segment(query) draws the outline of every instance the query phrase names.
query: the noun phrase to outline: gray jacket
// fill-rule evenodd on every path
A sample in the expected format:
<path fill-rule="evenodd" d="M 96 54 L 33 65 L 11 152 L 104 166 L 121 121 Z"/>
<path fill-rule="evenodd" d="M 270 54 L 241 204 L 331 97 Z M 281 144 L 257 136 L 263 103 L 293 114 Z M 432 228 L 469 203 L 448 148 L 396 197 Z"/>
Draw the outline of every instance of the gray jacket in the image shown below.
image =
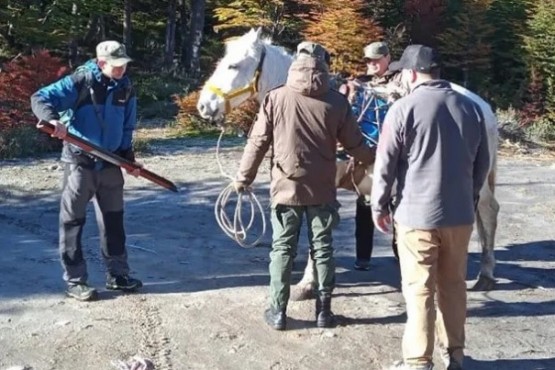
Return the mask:
<path fill-rule="evenodd" d="M 473 101 L 452 89 L 446 80 L 432 80 L 417 86 L 412 93 L 393 104 L 385 119 L 378 147 L 374 173 L 372 197 L 372 209 L 375 214 L 387 214 L 395 180 L 396 182 L 396 201 L 394 215 L 395 221 L 405 226 L 420 229 L 430 229 L 441 227 L 472 224 L 480 190 L 486 178 L 489 168 L 489 156 L 487 135 L 482 114 L 479 108 Z"/>

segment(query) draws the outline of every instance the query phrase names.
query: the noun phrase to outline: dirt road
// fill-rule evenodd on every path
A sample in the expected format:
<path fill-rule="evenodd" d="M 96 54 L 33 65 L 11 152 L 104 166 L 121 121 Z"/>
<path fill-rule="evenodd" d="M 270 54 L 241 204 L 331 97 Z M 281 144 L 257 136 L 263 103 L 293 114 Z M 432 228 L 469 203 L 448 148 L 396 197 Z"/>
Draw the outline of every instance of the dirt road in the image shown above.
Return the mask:
<path fill-rule="evenodd" d="M 158 370 L 214 369 L 380 369 L 400 357 L 400 339 L 405 318 L 403 300 L 399 290 L 399 279 L 387 236 L 376 235 L 376 251 L 370 272 L 353 271 L 354 194 L 340 192 L 342 221 L 336 233 L 338 287 L 334 294 L 333 309 L 339 317 L 339 327 L 328 330 L 314 328 L 313 302 L 291 302 L 289 309 L 289 331 L 275 332 L 266 327 L 261 317 L 267 299 L 269 236 L 267 232 L 265 246 L 243 250 L 224 235 L 214 221 L 213 204 L 225 183 L 216 165 L 213 139 L 160 141 L 154 152 L 143 159 L 147 167 L 175 181 L 181 191 L 176 195 L 140 179 L 127 177 L 126 216 L 130 262 L 134 274 L 144 280 L 145 286 L 141 293 L 126 295 L 101 290 L 101 301 L 82 303 L 65 299 L 57 253 L 57 218 L 61 172 L 56 157 L 0 162 L 0 370 L 19 365 L 38 370 L 96 370 L 113 369 L 112 361 L 126 359 L 136 354 L 152 358 Z M 555 162 L 530 158 L 503 157 L 499 164 L 498 193 L 501 209 L 496 251 L 498 288 L 490 293 L 470 293 L 466 369 L 555 370 Z M 103 288 L 104 270 L 99 252 L 97 232 L 91 207 L 83 238 L 91 284 Z M 233 174 L 239 161 L 241 139 L 229 140 L 223 152 L 224 167 Z M 254 190 L 267 206 L 268 170 L 264 164 Z M 478 272 L 479 248 L 474 236 L 469 266 L 469 287 Z M 306 242 L 304 238 L 295 267 L 295 279 L 300 278 L 306 257 Z"/>

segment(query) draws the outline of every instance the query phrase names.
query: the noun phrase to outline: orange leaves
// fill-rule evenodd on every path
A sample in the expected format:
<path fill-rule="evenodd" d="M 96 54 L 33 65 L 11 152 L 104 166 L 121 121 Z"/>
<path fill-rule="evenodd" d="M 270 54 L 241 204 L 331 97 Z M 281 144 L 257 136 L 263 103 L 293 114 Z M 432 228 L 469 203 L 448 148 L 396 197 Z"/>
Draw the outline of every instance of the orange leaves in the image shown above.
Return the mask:
<path fill-rule="evenodd" d="M 46 85 L 58 79 L 67 73 L 69 70 L 65 64 L 58 58 L 51 56 L 47 50 L 39 50 L 32 55 L 26 56 L 19 56 L 4 66 L 0 73 L 0 131 L 20 123 L 33 122 L 35 119 L 30 110 L 30 96 L 41 87 Z"/>
<path fill-rule="evenodd" d="M 326 0 L 315 2 L 307 2 L 311 7 L 310 13 L 305 16 L 306 27 L 302 33 L 306 39 L 318 42 L 325 46 L 332 55 L 332 70 L 336 72 L 345 72 L 354 73 L 362 68 L 362 50 L 368 43 L 380 40 L 383 33 L 382 28 L 373 20 L 365 17 L 362 13 L 365 5 L 363 0 Z"/>

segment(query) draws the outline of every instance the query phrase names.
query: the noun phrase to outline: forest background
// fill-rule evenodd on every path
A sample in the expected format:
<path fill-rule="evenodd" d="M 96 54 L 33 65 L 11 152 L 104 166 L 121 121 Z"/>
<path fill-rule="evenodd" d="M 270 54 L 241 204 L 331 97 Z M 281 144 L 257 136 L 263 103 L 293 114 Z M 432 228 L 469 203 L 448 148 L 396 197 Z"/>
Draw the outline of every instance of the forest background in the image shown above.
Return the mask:
<path fill-rule="evenodd" d="M 332 70 L 337 73 L 356 74 L 363 72 L 362 49 L 368 43 L 382 39 L 389 43 L 394 58 L 399 57 L 404 47 L 413 42 L 437 47 L 442 57 L 444 78 L 461 84 L 481 95 L 496 109 L 503 129 L 513 132 L 519 139 L 551 143 L 555 141 L 555 0 L 206 0 L 16 0 L 0 0 L 0 158 L 16 157 L 56 149 L 60 144 L 33 128 L 34 119 L 29 106 L 29 96 L 40 87 L 68 73 L 94 55 L 95 45 L 102 40 L 115 39 L 123 42 L 134 60 L 129 69 L 139 97 L 140 125 L 153 121 L 171 128 L 170 135 L 189 135 L 203 133 L 211 127 L 196 116 L 195 106 L 198 91 L 225 50 L 225 40 L 241 35 L 252 27 L 263 27 L 264 33 L 276 43 L 290 49 L 305 38 L 320 42 L 333 54 Z M 229 122 L 239 127 L 249 126 L 257 104 L 247 104 L 245 108 L 228 117 Z M 149 146 L 137 140 L 137 146 Z"/>

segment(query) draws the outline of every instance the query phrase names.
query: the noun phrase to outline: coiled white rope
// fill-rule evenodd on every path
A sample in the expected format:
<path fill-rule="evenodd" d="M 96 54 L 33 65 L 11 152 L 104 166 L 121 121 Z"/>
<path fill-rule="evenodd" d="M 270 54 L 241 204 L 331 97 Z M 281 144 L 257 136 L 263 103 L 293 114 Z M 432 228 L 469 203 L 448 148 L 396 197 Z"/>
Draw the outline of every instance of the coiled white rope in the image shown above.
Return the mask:
<path fill-rule="evenodd" d="M 263 207 L 256 196 L 252 191 L 252 189 L 248 188 L 241 192 L 236 191 L 234 185 L 235 178 L 225 172 L 221 163 L 219 153 L 222 138 L 225 132 L 223 127 L 216 145 L 216 157 L 220 172 L 224 177 L 229 179 L 232 182 L 224 188 L 219 195 L 215 203 L 214 212 L 216 220 L 219 226 L 226 235 L 237 242 L 242 248 L 250 248 L 256 246 L 264 236 L 266 232 L 266 220 Z M 247 242 L 248 235 L 255 222 L 257 213 L 260 214 L 262 226 L 261 234 L 252 242 Z M 237 196 L 235 208 L 231 219 L 226 212 L 227 205 L 230 198 L 235 195 Z M 243 203 L 245 200 L 250 206 L 250 218 L 246 224 L 243 219 Z"/>

